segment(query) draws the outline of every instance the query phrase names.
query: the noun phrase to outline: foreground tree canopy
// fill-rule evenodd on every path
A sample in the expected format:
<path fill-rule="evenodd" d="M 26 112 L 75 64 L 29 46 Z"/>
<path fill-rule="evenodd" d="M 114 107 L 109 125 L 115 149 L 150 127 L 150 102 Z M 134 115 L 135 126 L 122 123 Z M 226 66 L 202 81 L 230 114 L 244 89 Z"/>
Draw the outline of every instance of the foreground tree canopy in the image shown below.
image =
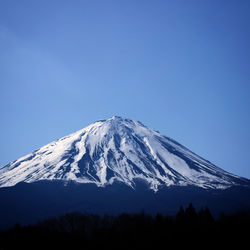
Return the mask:
<path fill-rule="evenodd" d="M 143 212 L 136 214 L 122 214 L 118 216 L 103 216 L 75 213 L 67 214 L 63 216 L 49 219 L 30 226 L 21 226 L 17 224 L 15 227 L 9 230 L 0 232 L 1 249 L 17 249 L 15 247 L 29 249 L 72 249 L 77 247 L 80 249 L 98 249 L 102 248 L 117 249 L 135 249 L 161 247 L 161 249 L 166 249 L 170 246 L 187 246 L 198 247 L 201 243 L 211 247 L 215 245 L 223 247 L 228 246 L 242 246 L 247 242 L 250 223 L 250 212 L 245 212 L 229 215 L 222 215 L 215 220 L 207 208 L 196 211 L 191 203 L 187 208 L 180 207 L 179 211 L 176 216 L 167 216 L 160 214 L 153 216 L 148 215 Z"/>

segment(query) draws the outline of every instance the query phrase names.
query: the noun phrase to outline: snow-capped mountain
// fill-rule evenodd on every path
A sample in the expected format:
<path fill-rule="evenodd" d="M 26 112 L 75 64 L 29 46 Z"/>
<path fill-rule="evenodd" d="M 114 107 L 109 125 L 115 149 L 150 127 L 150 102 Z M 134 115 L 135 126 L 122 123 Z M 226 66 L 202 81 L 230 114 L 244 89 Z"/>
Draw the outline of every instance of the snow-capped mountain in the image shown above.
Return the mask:
<path fill-rule="evenodd" d="M 0 170 L 0 187 L 12 186 L 20 182 L 25 182 L 29 183 L 44 180 L 53 180 L 74 181 L 78 183 L 94 183 L 98 186 L 105 186 L 118 181 L 135 188 L 135 180 L 141 179 L 148 183 L 150 188 L 156 191 L 162 186 L 170 186 L 174 185 L 181 186 L 192 185 L 204 188 L 210 188 L 223 189 L 231 186 L 244 184 L 247 180 L 229 173 L 217 167 L 211 163 L 198 156 L 172 139 L 168 138 L 136 121 L 115 116 L 109 119 L 98 121 L 85 128 L 46 145 L 32 153 L 21 158 L 7 165 Z"/>

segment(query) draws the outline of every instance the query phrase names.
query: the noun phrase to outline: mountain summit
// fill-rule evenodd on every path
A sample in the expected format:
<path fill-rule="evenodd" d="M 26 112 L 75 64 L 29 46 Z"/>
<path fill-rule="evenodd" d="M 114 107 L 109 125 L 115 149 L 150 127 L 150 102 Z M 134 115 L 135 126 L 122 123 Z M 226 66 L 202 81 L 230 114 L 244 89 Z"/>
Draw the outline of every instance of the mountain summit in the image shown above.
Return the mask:
<path fill-rule="evenodd" d="M 50 143 L 42 148 L 11 163 L 0 169 L 0 187 L 13 186 L 20 182 L 25 182 L 29 183 L 44 180 L 52 180 L 73 181 L 79 183 L 93 183 L 99 186 L 105 186 L 117 182 L 121 182 L 133 188 L 136 188 L 136 180 L 140 179 L 145 181 L 149 185 L 150 189 L 156 191 L 162 186 L 184 186 L 191 185 L 209 189 L 224 189 L 236 185 L 241 185 L 248 182 L 247 180 L 229 173 L 219 168 L 195 154 L 175 141 L 153 130 L 148 128 L 141 123 L 136 121 L 115 116 L 109 119 L 97 121 L 83 129 Z"/>

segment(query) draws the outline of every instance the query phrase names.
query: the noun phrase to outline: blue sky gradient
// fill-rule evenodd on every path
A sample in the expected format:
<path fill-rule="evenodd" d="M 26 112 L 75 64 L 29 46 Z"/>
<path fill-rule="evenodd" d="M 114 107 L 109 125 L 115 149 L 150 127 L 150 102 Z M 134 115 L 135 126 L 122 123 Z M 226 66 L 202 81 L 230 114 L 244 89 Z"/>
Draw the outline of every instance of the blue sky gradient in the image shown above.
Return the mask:
<path fill-rule="evenodd" d="M 250 109 L 250 1 L 238 0 L 113 0 L 64 1 L 60 0 L 11 0 L 0 2 L 0 118 L 0 167 L 54 140 L 80 129 L 97 120 L 115 115 L 138 120 L 163 134 L 173 138 L 196 153 L 228 171 L 242 176 L 250 178 Z"/>

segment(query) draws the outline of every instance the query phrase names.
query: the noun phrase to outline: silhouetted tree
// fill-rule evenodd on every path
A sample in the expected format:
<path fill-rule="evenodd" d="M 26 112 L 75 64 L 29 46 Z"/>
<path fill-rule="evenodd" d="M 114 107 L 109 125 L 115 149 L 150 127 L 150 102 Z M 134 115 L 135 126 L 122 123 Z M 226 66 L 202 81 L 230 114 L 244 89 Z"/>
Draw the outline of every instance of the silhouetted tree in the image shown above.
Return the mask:
<path fill-rule="evenodd" d="M 189 218 L 194 219 L 196 219 L 197 215 L 196 211 L 191 202 L 188 207 L 185 211 L 185 215 Z"/>
<path fill-rule="evenodd" d="M 176 216 L 177 222 L 183 222 L 183 221 L 185 218 L 185 212 L 182 205 L 181 205 L 178 212 Z"/>
<path fill-rule="evenodd" d="M 212 224 L 214 221 L 214 219 L 210 212 L 208 208 L 204 208 L 206 209 L 201 209 L 198 214 L 199 223 L 205 225 L 212 225 Z"/>

